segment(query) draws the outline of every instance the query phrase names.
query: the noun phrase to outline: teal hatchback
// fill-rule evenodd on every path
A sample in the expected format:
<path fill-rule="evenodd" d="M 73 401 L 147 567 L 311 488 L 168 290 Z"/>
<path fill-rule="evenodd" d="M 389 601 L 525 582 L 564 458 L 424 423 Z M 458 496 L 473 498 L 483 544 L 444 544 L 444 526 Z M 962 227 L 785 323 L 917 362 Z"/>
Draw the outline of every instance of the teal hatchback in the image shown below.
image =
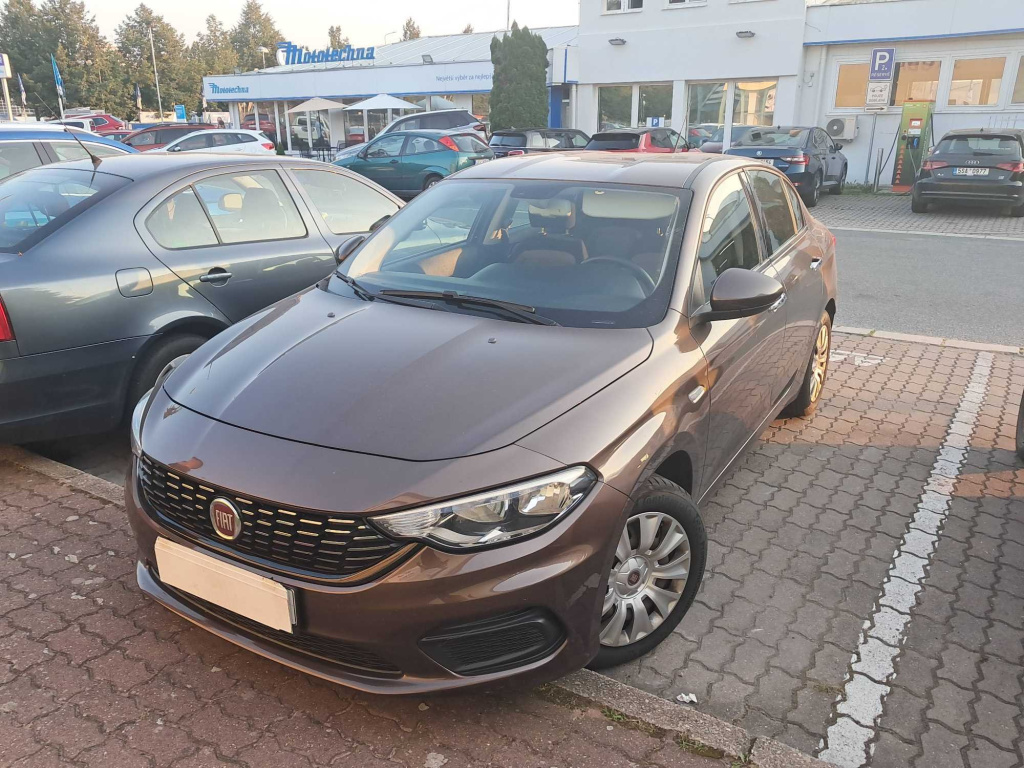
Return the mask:
<path fill-rule="evenodd" d="M 396 194 L 415 195 L 460 170 L 493 159 L 493 151 L 473 133 L 453 133 L 437 130 L 390 132 L 370 142 L 357 154 L 337 160 L 334 164 L 344 167 L 363 175 Z"/>

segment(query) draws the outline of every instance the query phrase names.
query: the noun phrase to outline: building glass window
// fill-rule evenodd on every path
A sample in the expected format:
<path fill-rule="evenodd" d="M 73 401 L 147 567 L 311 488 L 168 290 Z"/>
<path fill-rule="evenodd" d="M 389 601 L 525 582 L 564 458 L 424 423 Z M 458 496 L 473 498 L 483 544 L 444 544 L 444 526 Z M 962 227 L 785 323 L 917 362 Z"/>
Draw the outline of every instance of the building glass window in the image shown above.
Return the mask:
<path fill-rule="evenodd" d="M 725 102 L 726 82 L 710 82 L 708 83 L 693 83 L 688 86 L 687 111 L 688 123 L 691 128 L 698 126 L 711 127 L 718 127 L 724 125 L 725 117 Z"/>
<path fill-rule="evenodd" d="M 672 84 L 652 84 L 650 85 L 640 85 L 639 90 L 639 125 L 648 125 L 648 118 L 659 118 L 661 127 L 671 125 L 672 101 Z"/>
<path fill-rule="evenodd" d="M 869 63 L 857 63 L 855 64 L 843 64 L 839 66 L 835 99 L 835 108 L 863 108 L 866 102 L 869 68 Z"/>
<path fill-rule="evenodd" d="M 989 106 L 997 104 L 1006 63 L 1005 57 L 993 57 L 991 58 L 961 59 L 955 60 L 948 102 L 949 106 Z"/>
<path fill-rule="evenodd" d="M 941 63 L 937 61 L 922 61 L 920 62 L 899 62 L 895 63 L 894 86 L 890 103 L 893 106 L 902 106 L 907 100 L 918 101 L 935 101 L 937 93 Z"/>
<path fill-rule="evenodd" d="M 607 13 L 622 12 L 632 10 L 640 10 L 643 6 L 643 0 L 605 0 L 605 9 Z"/>
<path fill-rule="evenodd" d="M 632 86 L 601 86 L 598 90 L 599 130 L 604 130 L 631 127 L 632 90 Z"/>
<path fill-rule="evenodd" d="M 737 82 L 733 90 L 734 94 L 733 126 L 769 126 L 774 124 L 774 115 L 777 86 L 777 80 Z"/>
<path fill-rule="evenodd" d="M 1014 104 L 1024 104 L 1024 57 L 1023 55 L 1019 63 L 1015 85 L 1011 101 Z"/>

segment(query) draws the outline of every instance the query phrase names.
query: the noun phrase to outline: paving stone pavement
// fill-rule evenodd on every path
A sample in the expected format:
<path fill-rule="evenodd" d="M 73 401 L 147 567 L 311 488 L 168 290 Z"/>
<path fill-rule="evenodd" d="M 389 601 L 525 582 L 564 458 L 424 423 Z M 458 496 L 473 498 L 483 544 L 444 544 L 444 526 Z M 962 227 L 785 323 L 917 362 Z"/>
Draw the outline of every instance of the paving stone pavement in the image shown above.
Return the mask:
<path fill-rule="evenodd" d="M 214 768 L 311 768 L 318 766 L 365 768 L 459 768 L 488 766 L 518 768 L 725 768 L 730 762 L 690 754 L 669 735 L 607 717 L 605 712 L 554 693 L 505 688 L 474 694 L 387 698 L 357 694 L 266 660 L 200 630 L 142 596 L 134 583 L 134 544 L 121 508 L 29 470 L 0 461 L 0 767 L 42 768 L 59 765 L 83 768 Z"/>
<path fill-rule="evenodd" d="M 920 232 L 943 234 L 1008 237 L 1024 239 L 1024 218 L 1011 217 L 997 207 L 974 207 L 947 205 L 932 209 L 928 214 L 915 214 L 910 210 L 910 196 L 886 194 L 845 194 L 840 196 L 824 195 L 812 214 L 828 227 L 894 231 L 903 233 Z"/>
<path fill-rule="evenodd" d="M 895 553 L 916 510 L 976 361 L 978 352 L 838 334 L 825 399 L 813 419 L 777 421 L 702 508 L 710 540 L 708 571 L 695 603 L 674 634 L 646 658 L 609 672 L 617 679 L 671 699 L 686 692 L 697 696 L 699 709 L 815 755 L 849 689 L 844 690 L 855 662 L 869 663 L 856 654 L 864 622 L 874 613 Z M 911 612 L 906 637 L 891 643 L 900 649 L 884 706 L 870 742 L 872 768 L 963 766 L 1024 766 L 1024 469 L 1013 453 L 1014 431 L 1024 378 L 1023 357 L 995 354 L 973 436 L 931 564 Z"/>

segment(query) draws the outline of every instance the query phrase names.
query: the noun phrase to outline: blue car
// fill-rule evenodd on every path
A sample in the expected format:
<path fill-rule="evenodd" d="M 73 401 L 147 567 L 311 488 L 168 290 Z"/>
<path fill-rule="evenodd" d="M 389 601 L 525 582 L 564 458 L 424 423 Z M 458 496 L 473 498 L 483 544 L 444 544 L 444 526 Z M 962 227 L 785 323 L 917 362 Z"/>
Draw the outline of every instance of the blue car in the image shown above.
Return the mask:
<path fill-rule="evenodd" d="M 101 158 L 136 153 L 134 149 L 114 140 L 76 129 L 49 123 L 15 123 L 0 126 L 0 179 L 36 167 L 62 161 L 88 159 L 83 143 L 93 155 Z"/>
<path fill-rule="evenodd" d="M 833 194 L 840 194 L 844 191 L 848 170 L 848 160 L 841 151 L 842 145 L 835 142 L 823 129 L 814 127 L 767 126 L 750 128 L 733 140 L 732 145 L 726 154 L 736 155 L 753 158 L 774 166 L 787 175 L 800 193 L 808 207 L 817 206 L 822 190 L 829 190 Z"/>

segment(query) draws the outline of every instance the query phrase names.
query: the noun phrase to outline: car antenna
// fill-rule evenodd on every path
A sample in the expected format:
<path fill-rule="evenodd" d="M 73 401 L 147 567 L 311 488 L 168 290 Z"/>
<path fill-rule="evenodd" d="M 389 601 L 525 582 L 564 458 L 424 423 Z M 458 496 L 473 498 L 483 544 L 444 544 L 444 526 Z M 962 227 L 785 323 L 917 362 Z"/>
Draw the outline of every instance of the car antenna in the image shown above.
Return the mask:
<path fill-rule="evenodd" d="M 63 130 L 71 136 L 88 155 L 93 165 L 94 169 L 98 168 L 102 161 L 98 156 L 94 155 L 74 132 L 70 130 L 69 126 L 63 123 L 63 121 L 58 121 L 62 126 Z M 33 93 L 33 97 L 56 119 L 56 115 L 53 111 L 37 94 Z"/>

